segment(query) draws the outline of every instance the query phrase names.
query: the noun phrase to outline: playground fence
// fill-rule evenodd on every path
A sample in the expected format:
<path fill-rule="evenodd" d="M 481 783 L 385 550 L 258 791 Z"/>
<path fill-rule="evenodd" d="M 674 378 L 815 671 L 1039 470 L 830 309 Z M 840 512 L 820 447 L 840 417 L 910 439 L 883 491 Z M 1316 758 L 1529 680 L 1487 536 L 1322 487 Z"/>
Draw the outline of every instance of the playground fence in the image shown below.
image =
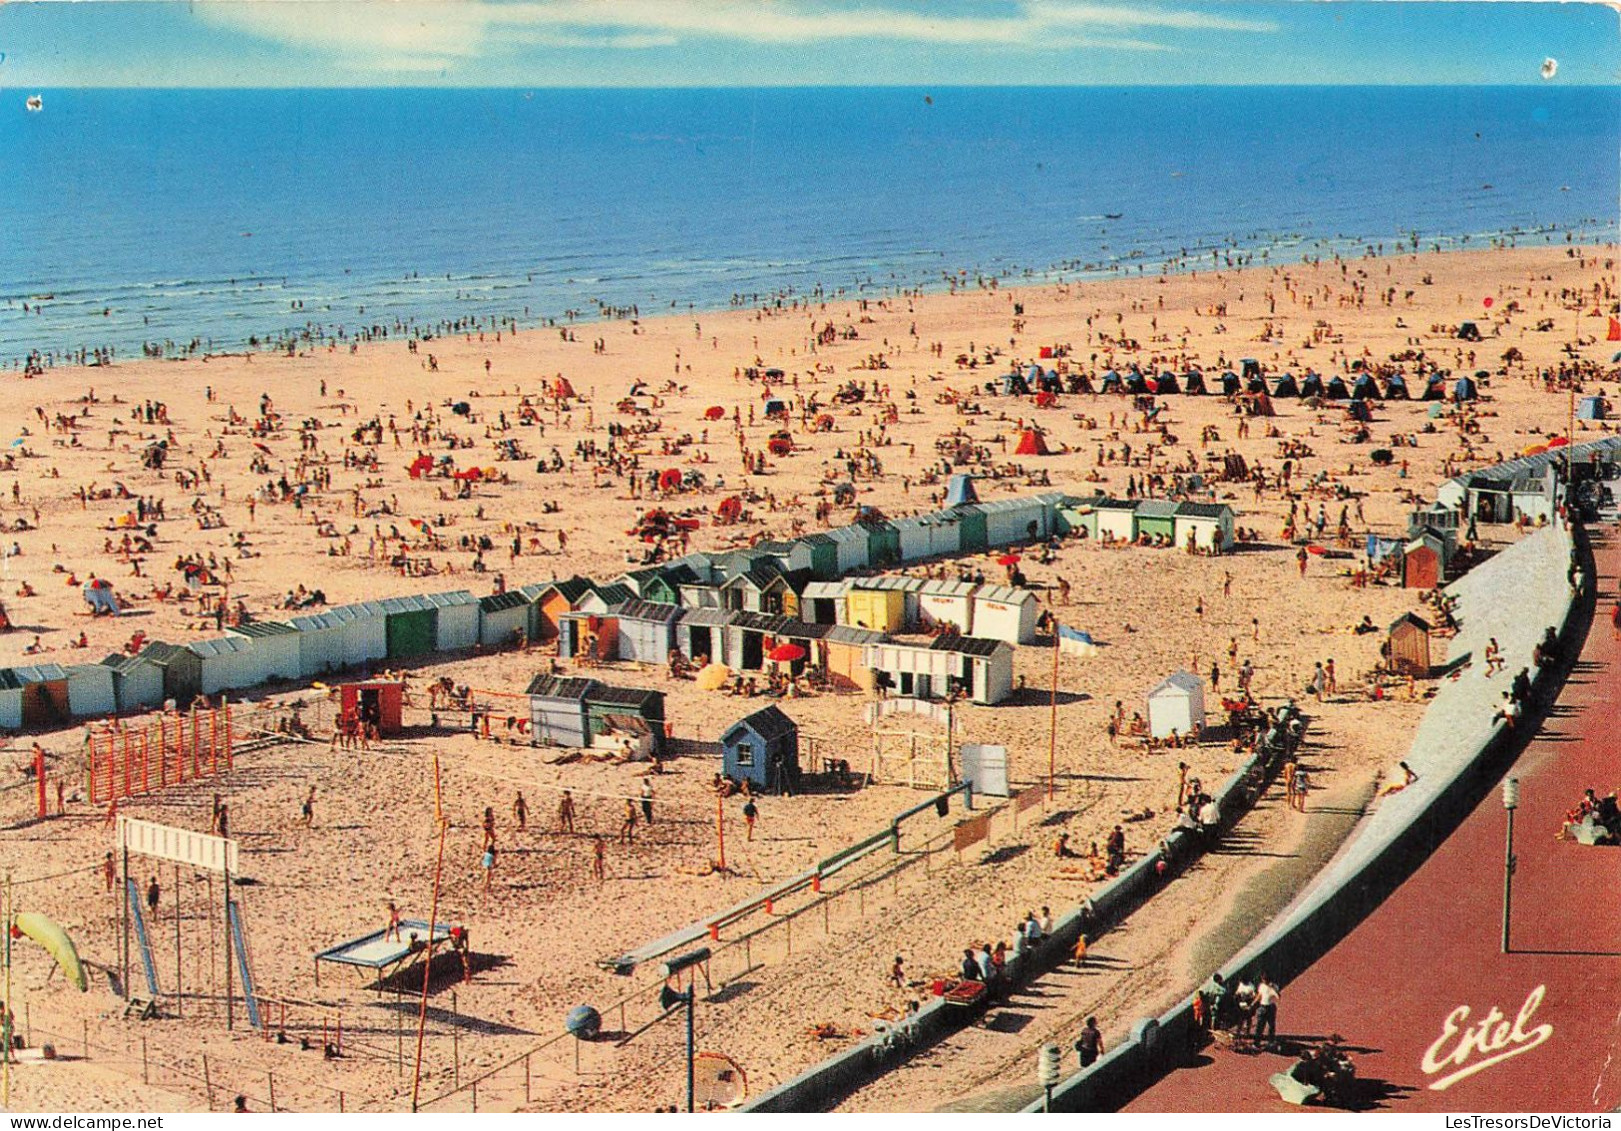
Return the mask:
<path fill-rule="evenodd" d="M 131 798 L 202 777 L 218 775 L 232 768 L 233 750 L 232 707 L 166 713 L 91 730 L 87 738 L 85 767 L 87 795 L 92 805 L 108 804 L 116 797 Z"/>

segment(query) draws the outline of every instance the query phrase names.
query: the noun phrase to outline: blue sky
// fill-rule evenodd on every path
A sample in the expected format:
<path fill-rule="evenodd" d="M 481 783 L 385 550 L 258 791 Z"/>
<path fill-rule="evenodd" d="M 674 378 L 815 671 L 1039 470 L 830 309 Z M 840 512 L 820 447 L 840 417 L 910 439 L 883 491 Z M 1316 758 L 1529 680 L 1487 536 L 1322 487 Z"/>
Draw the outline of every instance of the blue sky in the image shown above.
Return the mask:
<path fill-rule="evenodd" d="M 230 0 L 46 3 L 0 3 L 0 88 L 100 86 L 226 87 L 425 86 L 1099 85 L 1184 84 L 1612 84 L 1621 79 L 1617 12 L 1594 3 L 1340 2 L 1223 3 L 1218 0 L 869 0 L 525 0 L 436 3 L 333 0 Z M 1554 79 L 1540 75 L 1545 57 L 1559 62 Z"/>

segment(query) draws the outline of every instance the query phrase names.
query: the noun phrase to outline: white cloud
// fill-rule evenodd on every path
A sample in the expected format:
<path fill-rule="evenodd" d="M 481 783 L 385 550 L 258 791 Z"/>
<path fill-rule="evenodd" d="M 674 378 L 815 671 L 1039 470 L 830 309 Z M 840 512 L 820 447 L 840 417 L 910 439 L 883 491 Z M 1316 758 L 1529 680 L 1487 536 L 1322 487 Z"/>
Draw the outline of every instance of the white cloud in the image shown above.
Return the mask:
<path fill-rule="evenodd" d="M 327 55 L 367 68 L 421 70 L 447 67 L 518 47 L 569 49 L 643 50 L 676 46 L 698 40 L 717 40 L 765 46 L 804 46 L 859 41 L 928 46 L 1036 51 L 1087 49 L 1152 52 L 1171 50 L 1172 46 L 1140 35 L 1150 31 L 1266 33 L 1278 30 L 1272 22 L 1223 16 L 1212 5 L 1198 10 L 1063 0 L 1023 0 L 989 15 L 941 14 L 874 3 L 833 5 L 812 0 L 542 0 L 435 2 L 379 0 L 208 0 L 193 9 L 207 22 L 266 40 Z"/>

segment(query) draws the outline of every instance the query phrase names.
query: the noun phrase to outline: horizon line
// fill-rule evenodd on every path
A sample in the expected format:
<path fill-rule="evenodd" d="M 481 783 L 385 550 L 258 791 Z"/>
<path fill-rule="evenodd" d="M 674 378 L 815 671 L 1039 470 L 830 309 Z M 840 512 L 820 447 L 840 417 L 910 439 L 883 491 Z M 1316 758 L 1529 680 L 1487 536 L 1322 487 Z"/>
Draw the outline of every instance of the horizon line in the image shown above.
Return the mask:
<path fill-rule="evenodd" d="M 1296 82 L 1245 83 L 1231 82 L 1177 83 L 1120 82 L 1108 83 L 1035 83 L 1017 82 L 995 83 L 825 83 L 653 84 L 616 83 L 588 84 L 483 84 L 418 82 L 414 83 L 242 84 L 32 84 L 6 83 L 12 89 L 132 91 L 174 90 L 179 91 L 321 91 L 358 90 L 597 91 L 851 90 L 908 90 L 925 92 L 947 90 L 1154 90 L 1227 89 L 1238 90 L 1295 89 L 1349 90 L 1358 89 L 1506 89 L 1535 88 L 1576 90 L 1621 89 L 1621 76 L 1612 81 L 1546 83 L 1533 81 L 1430 83 L 1412 82 L 1364 82 L 1346 83 Z"/>

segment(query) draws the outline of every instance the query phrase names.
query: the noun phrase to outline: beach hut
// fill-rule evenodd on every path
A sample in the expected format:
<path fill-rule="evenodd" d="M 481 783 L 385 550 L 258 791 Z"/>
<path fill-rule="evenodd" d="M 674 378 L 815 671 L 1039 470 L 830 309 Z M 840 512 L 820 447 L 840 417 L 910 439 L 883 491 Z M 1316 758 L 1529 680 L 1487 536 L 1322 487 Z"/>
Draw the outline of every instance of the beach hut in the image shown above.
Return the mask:
<path fill-rule="evenodd" d="M 1576 415 L 1579 420 L 1603 420 L 1607 418 L 1608 404 L 1603 396 L 1585 396 L 1579 399 Z"/>
<path fill-rule="evenodd" d="M 614 583 L 623 585 L 630 589 L 637 599 L 646 600 L 651 599 L 648 595 L 649 591 L 656 588 L 662 588 L 662 569 L 658 566 L 650 566 L 639 569 L 628 571 L 613 579 Z M 664 603 L 674 603 L 672 600 Z"/>
<path fill-rule="evenodd" d="M 899 536 L 902 563 L 909 563 L 935 557 L 955 556 L 961 549 L 959 516 L 953 511 L 946 510 L 895 520 L 894 524 Z"/>
<path fill-rule="evenodd" d="M 1134 540 L 1136 534 L 1135 515 L 1138 503 L 1130 500 L 1119 500 L 1104 498 L 1095 503 L 1095 533 L 1100 539 L 1107 536 L 1117 541 L 1129 542 Z"/>
<path fill-rule="evenodd" d="M 1139 539 L 1145 536 L 1151 538 L 1162 537 L 1168 541 L 1174 540 L 1176 532 L 1176 512 L 1179 504 L 1169 500 L 1157 499 L 1147 499 L 1138 501 L 1134 514 L 1134 536 Z"/>
<path fill-rule="evenodd" d="M 1393 673 L 1427 678 L 1431 672 L 1430 625 L 1410 611 L 1396 619 L 1389 627 L 1385 649 L 1388 669 Z"/>
<path fill-rule="evenodd" d="M 733 614 L 717 609 L 689 609 L 682 609 L 682 614 L 675 624 L 675 643 L 689 660 L 700 666 L 707 661 L 725 664 L 729 662 L 727 633 Z"/>
<path fill-rule="evenodd" d="M 623 660 L 655 664 L 667 664 L 675 641 L 675 627 L 684 611 L 675 606 L 638 600 L 632 600 L 613 607 L 608 613 L 618 625 L 618 657 Z"/>
<path fill-rule="evenodd" d="M 965 691 L 972 702 L 983 705 L 995 705 L 1011 694 L 1013 683 L 1012 665 L 1014 649 L 1008 642 L 975 636 L 950 636 L 935 639 L 930 646 L 930 654 L 937 658 L 945 658 L 947 665 L 943 687 L 937 684 L 936 695 L 949 694 L 959 688 Z"/>
<path fill-rule="evenodd" d="M 342 714 L 355 717 L 364 723 L 376 725 L 380 736 L 387 737 L 398 735 L 403 729 L 402 719 L 404 684 L 399 681 L 364 681 L 341 684 L 339 688 L 340 707 Z"/>
<path fill-rule="evenodd" d="M 1187 502 L 1177 505 L 1175 512 L 1175 542 L 1180 547 L 1186 547 L 1191 536 L 1197 548 L 1204 551 L 1225 552 L 1232 548 L 1235 538 L 1235 515 L 1231 507 L 1225 504 Z"/>
<path fill-rule="evenodd" d="M 559 658 L 585 657 L 598 662 L 617 660 L 619 653 L 617 618 L 605 614 L 581 610 L 564 614 L 559 622 L 559 634 L 557 640 Z"/>
<path fill-rule="evenodd" d="M 790 598 L 794 595 L 787 579 L 775 565 L 759 562 L 739 571 L 720 587 L 721 607 L 731 611 L 759 612 L 775 615 L 784 615 Z"/>
<path fill-rule="evenodd" d="M 163 669 L 144 655 L 133 655 L 114 653 L 103 658 L 100 663 L 111 671 L 116 710 L 122 714 L 159 708 L 164 700 Z"/>
<path fill-rule="evenodd" d="M 926 580 L 917 592 L 918 608 L 916 622 L 920 630 L 931 631 L 945 625 L 955 626 L 956 631 L 964 635 L 973 634 L 973 595 L 978 587 L 973 582 L 944 580 Z"/>
<path fill-rule="evenodd" d="M 1410 391 L 1403 375 L 1399 373 L 1394 373 L 1386 380 L 1384 392 L 1385 399 L 1392 400 L 1396 399 L 1405 400 L 1410 399 Z"/>
<path fill-rule="evenodd" d="M 24 727 L 23 698 L 23 683 L 11 669 L 0 669 L 0 729 L 19 730 Z"/>
<path fill-rule="evenodd" d="M 738 670 L 757 671 L 766 668 L 767 654 L 778 641 L 784 628 L 794 622 L 789 618 L 766 614 L 733 611 L 729 613 L 730 620 L 726 628 L 726 651 L 721 661 Z"/>
<path fill-rule="evenodd" d="M 1019 434 L 1013 454 L 1017 456 L 1045 456 L 1050 454 L 1042 434 L 1034 429 L 1025 429 Z"/>
<path fill-rule="evenodd" d="M 226 634 L 248 640 L 253 646 L 252 672 L 257 675 L 256 683 L 272 679 L 298 680 L 302 675 L 299 631 L 290 624 L 273 621 L 253 621 L 228 629 Z"/>
<path fill-rule="evenodd" d="M 954 474 L 949 477 L 944 503 L 945 507 L 951 508 L 973 504 L 979 501 L 973 478 L 970 474 Z"/>
<path fill-rule="evenodd" d="M 890 521 L 879 518 L 862 518 L 855 525 L 866 532 L 868 539 L 868 567 L 878 569 L 888 568 L 901 563 L 901 554 L 899 532 Z"/>
<path fill-rule="evenodd" d="M 586 678 L 564 678 L 538 674 L 526 689 L 530 704 L 531 738 L 532 745 L 583 748 L 588 745 L 588 725 L 585 698 L 601 686 L 597 680 Z"/>
<path fill-rule="evenodd" d="M 1199 678 L 1185 671 L 1178 671 L 1167 677 L 1147 693 L 1147 709 L 1150 735 L 1157 739 L 1169 738 L 1174 730 L 1179 735 L 1185 737 L 1204 726 L 1203 684 Z"/>
<path fill-rule="evenodd" d="M 800 598 L 800 618 L 808 622 L 829 625 L 846 623 L 846 595 L 850 587 L 849 581 L 815 581 L 807 583 Z"/>
<path fill-rule="evenodd" d="M 298 634 L 299 674 L 303 679 L 320 676 L 343 668 L 346 664 L 344 642 L 346 624 L 329 610 L 292 618 L 288 623 Z"/>
<path fill-rule="evenodd" d="M 1097 516 L 1096 505 L 1103 496 L 1093 496 L 1082 498 L 1068 498 L 1057 509 L 1054 519 L 1054 531 L 1061 536 L 1067 536 L 1081 531 L 1084 537 L 1093 538 L 1097 533 Z"/>
<path fill-rule="evenodd" d="M 197 695 L 202 694 L 202 662 L 199 656 L 186 647 L 153 641 L 143 648 L 140 655 L 159 667 L 162 673 L 164 699 L 173 701 L 178 708 L 184 710 Z"/>
<path fill-rule="evenodd" d="M 1030 543 L 1046 538 L 1051 532 L 1053 515 L 1062 496 L 1023 496 L 979 504 L 985 514 L 987 546 L 993 548 Z"/>
<path fill-rule="evenodd" d="M 1478 398 L 1478 388 L 1474 379 L 1467 375 L 1459 377 L 1454 385 L 1452 397 L 1453 401 L 1460 404 L 1468 401 L 1472 401 Z"/>
<path fill-rule="evenodd" d="M 68 722 L 72 717 L 69 695 L 69 674 L 63 666 L 52 663 L 28 665 L 20 665 L 10 670 L 22 682 L 22 710 L 24 726 L 32 727 L 49 727 Z"/>
<path fill-rule="evenodd" d="M 655 754 L 662 749 L 665 732 L 665 696 L 657 690 L 610 686 L 599 683 L 584 696 L 590 744 L 595 746 L 614 729 L 629 730 L 619 719 L 639 720 L 651 738 L 651 751 Z"/>
<path fill-rule="evenodd" d="M 840 575 L 867 568 L 870 564 L 871 538 L 865 527 L 853 524 L 828 530 L 825 535 L 835 543 L 838 571 Z"/>
<path fill-rule="evenodd" d="M 1035 637 L 1035 629 L 1038 612 L 1036 595 L 1030 590 L 1006 586 L 986 584 L 976 587 L 969 599 L 971 605 L 970 620 L 972 635 L 1013 644 L 1031 642 Z"/>
<path fill-rule="evenodd" d="M 797 787 L 800 773 L 797 724 L 775 705 L 769 705 L 739 720 L 726 729 L 720 737 L 724 776 L 735 782 L 749 781 L 754 789 L 776 793 L 793 792 Z"/>
<path fill-rule="evenodd" d="M 435 608 L 435 651 L 450 652 L 470 649 L 480 642 L 480 606 L 473 594 L 466 589 L 426 594 L 423 598 Z"/>
<path fill-rule="evenodd" d="M 592 590 L 592 582 L 588 579 L 577 575 L 565 580 L 554 581 L 544 585 L 532 599 L 539 609 L 534 639 L 541 640 L 553 639 L 557 634 L 559 619 L 563 614 L 575 610 L 577 602 Z"/>
<path fill-rule="evenodd" d="M 959 536 L 960 552 L 964 554 L 983 552 L 988 548 L 988 521 L 986 512 L 982 504 L 969 504 L 953 509 L 959 520 Z"/>
<path fill-rule="evenodd" d="M 233 634 L 195 642 L 187 646 L 200 660 L 200 691 L 205 695 L 255 686 L 266 678 L 266 674 L 257 664 L 255 642 L 251 639 Z"/>
<path fill-rule="evenodd" d="M 827 534 L 813 533 L 799 538 L 792 542 L 787 557 L 787 567 L 790 572 L 807 571 L 812 578 L 823 581 L 836 579 L 840 575 L 837 544 Z"/>
<path fill-rule="evenodd" d="M 1273 391 L 1273 396 L 1277 398 L 1288 397 L 1298 397 L 1300 393 L 1299 385 L 1293 375 L 1285 372 L 1278 380 Z"/>
<path fill-rule="evenodd" d="M 384 614 L 387 651 L 388 660 L 403 660 L 427 655 L 435 651 L 437 631 L 437 607 L 420 596 L 411 596 L 386 598 L 378 602 Z"/>
<path fill-rule="evenodd" d="M 866 649 L 871 645 L 883 642 L 886 638 L 883 633 L 844 625 L 829 626 L 823 638 L 816 642 L 812 653 L 832 684 L 837 688 L 869 691 L 873 690 L 873 672 L 866 661 Z"/>
<path fill-rule="evenodd" d="M 906 620 L 906 593 L 903 589 L 890 587 L 866 587 L 871 583 L 885 579 L 865 579 L 849 590 L 846 595 L 846 623 L 853 626 L 886 633 L 903 631 Z"/>
<path fill-rule="evenodd" d="M 114 715 L 117 711 L 113 672 L 99 662 L 67 666 L 67 692 L 69 712 L 74 719 L 95 718 Z"/>
<path fill-rule="evenodd" d="M 530 601 L 521 591 L 508 590 L 501 593 L 491 594 L 478 598 L 479 628 L 478 642 L 488 647 L 513 647 L 519 639 L 527 640 L 530 617 Z"/>
<path fill-rule="evenodd" d="M 334 607 L 326 611 L 343 624 L 343 651 L 345 668 L 359 666 L 387 657 L 386 613 L 379 602 L 369 601 Z"/>
<path fill-rule="evenodd" d="M 1403 568 L 1403 586 L 1407 588 L 1432 589 L 1439 585 L 1445 574 L 1444 543 L 1440 537 L 1430 532 L 1426 532 L 1411 541 L 1404 547 Z"/>
<path fill-rule="evenodd" d="M 575 611 L 603 615 L 612 607 L 634 598 L 634 594 L 629 588 L 622 585 L 609 583 L 593 586 L 592 590 L 582 597 L 576 605 Z"/>

